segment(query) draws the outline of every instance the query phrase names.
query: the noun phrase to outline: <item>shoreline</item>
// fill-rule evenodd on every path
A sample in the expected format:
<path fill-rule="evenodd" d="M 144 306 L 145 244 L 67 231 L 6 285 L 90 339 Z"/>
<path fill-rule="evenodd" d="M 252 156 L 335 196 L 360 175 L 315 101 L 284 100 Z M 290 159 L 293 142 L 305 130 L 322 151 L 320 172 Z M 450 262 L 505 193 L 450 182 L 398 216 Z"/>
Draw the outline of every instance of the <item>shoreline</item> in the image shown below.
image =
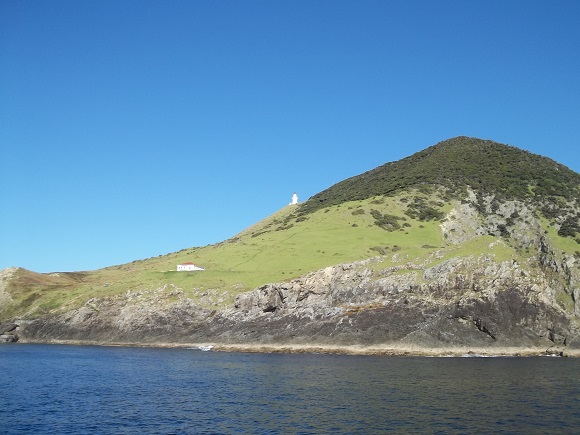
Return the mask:
<path fill-rule="evenodd" d="M 134 342 L 107 342 L 87 340 L 22 340 L 14 344 L 39 344 L 82 345 L 116 347 L 127 347 L 180 349 L 197 349 L 201 347 L 211 346 L 211 351 L 218 352 L 263 353 L 302 354 L 329 354 L 352 355 L 387 356 L 442 357 L 534 357 L 543 356 L 566 357 L 580 357 L 580 349 L 569 349 L 565 347 L 487 347 L 483 348 L 462 346 L 439 347 L 431 348 L 409 345 L 388 344 L 378 345 L 338 345 L 316 344 L 278 344 L 244 343 L 238 344 L 209 342 L 197 343 L 166 343 L 156 342 L 152 343 Z"/>

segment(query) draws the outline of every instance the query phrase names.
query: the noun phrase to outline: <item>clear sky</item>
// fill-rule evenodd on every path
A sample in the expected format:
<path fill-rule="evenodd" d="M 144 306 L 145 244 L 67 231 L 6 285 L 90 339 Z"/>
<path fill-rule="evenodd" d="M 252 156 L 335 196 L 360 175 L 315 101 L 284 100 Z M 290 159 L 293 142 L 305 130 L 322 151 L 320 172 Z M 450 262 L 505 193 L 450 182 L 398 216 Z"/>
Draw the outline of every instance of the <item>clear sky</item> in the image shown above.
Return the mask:
<path fill-rule="evenodd" d="M 115 0 L 0 0 L 0 267 L 19 266 L 39 272 L 89 270 L 223 241 L 288 204 L 295 190 L 302 201 L 341 180 L 404 157 L 450 137 L 465 135 L 498 141 L 553 158 L 580 172 L 580 1 L 494 0 L 265 1 Z"/>

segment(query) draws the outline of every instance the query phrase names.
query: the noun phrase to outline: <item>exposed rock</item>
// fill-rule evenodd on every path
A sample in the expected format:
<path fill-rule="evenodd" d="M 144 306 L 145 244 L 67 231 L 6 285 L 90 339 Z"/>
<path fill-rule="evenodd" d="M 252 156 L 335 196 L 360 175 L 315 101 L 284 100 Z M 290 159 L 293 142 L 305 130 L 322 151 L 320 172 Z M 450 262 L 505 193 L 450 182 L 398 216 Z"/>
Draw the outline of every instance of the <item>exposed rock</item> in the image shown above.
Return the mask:
<path fill-rule="evenodd" d="M 0 343 L 16 342 L 19 340 L 19 336 L 17 332 L 19 327 L 19 325 L 15 323 L 0 323 Z"/>
<path fill-rule="evenodd" d="M 496 203 L 494 196 L 488 196 L 481 198 L 486 212 L 482 215 L 478 210 L 478 200 L 472 191 L 468 191 L 468 200 L 459 203 L 448 213 L 447 217 L 440 225 L 441 231 L 448 242 L 455 244 L 460 244 L 481 235 L 490 234 L 497 236 L 509 236 L 512 243 L 523 249 L 538 246 L 543 231 L 532 209 L 522 201 L 509 200 Z"/>
<path fill-rule="evenodd" d="M 237 296 L 233 306 L 214 311 L 201 308 L 185 297 L 170 303 L 128 294 L 121 298 L 90 299 L 82 308 L 56 316 L 45 316 L 27 325 L 23 333 L 26 339 L 77 339 L 104 341 L 178 342 L 265 343 L 374 344 L 403 343 L 434 347 L 454 345 L 473 346 L 562 346 L 580 347 L 578 321 L 557 304 L 549 281 L 540 274 L 532 274 L 515 261 L 496 262 L 489 256 L 450 259 L 430 267 L 408 264 L 405 274 L 398 268 L 375 270 L 370 266 L 374 259 L 322 269 L 289 282 L 268 284 Z"/>
<path fill-rule="evenodd" d="M 3 323 L 5 324 L 0 323 L 0 334 L 6 334 L 15 331 L 18 327 L 18 325 L 14 323 Z"/>
<path fill-rule="evenodd" d="M 6 289 L 6 283 L 12 276 L 17 269 L 17 268 L 13 267 L 11 268 L 7 268 L 0 271 L 0 315 L 4 311 L 5 307 L 7 307 L 12 298 L 10 294 Z"/>

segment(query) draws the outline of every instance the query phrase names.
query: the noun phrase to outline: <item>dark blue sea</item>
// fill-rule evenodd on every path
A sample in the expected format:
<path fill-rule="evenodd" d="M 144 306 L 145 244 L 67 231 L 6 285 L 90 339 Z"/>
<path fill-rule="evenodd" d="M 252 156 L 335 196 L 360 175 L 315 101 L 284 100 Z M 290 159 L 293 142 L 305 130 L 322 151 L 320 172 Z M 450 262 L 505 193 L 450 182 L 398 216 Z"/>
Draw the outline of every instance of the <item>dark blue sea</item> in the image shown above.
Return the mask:
<path fill-rule="evenodd" d="M 406 433 L 509 434 L 580 433 L 580 358 L 438 358 L 334 355 L 316 354 L 262 354 L 207 352 L 189 349 L 165 349 L 16 344 L 0 346 L 0 434 L 197 434 L 243 434 Z"/>

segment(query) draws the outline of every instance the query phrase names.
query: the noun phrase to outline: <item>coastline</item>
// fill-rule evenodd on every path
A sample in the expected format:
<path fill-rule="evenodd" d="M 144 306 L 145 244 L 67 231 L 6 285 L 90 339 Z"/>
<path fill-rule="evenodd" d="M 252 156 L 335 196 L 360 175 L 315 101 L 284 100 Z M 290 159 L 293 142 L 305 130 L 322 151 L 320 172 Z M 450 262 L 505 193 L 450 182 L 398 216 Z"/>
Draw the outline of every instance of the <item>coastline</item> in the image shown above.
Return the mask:
<path fill-rule="evenodd" d="M 565 347 L 488 347 L 480 348 L 476 347 L 458 346 L 429 348 L 420 346 L 392 344 L 374 345 L 338 345 L 316 344 L 281 344 L 243 343 L 239 344 L 207 342 L 199 343 L 168 343 L 154 342 L 150 343 L 138 342 L 108 342 L 85 340 L 21 340 L 16 344 L 48 344 L 123 347 L 196 349 L 202 347 L 211 346 L 211 350 L 217 352 L 309 354 L 332 354 L 355 355 L 388 356 L 441 357 L 532 357 L 541 356 L 580 357 L 580 349 L 569 349 Z"/>

